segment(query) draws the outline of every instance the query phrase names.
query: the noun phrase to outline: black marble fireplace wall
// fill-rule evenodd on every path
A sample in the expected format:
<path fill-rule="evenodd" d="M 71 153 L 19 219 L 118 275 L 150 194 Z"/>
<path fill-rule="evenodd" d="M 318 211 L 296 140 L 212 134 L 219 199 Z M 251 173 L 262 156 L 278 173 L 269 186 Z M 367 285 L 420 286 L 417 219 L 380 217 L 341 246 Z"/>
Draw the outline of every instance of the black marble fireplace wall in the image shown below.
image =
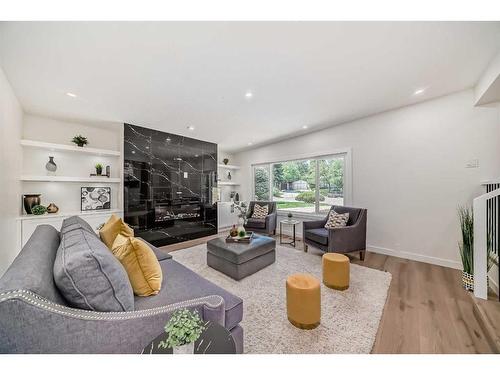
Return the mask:
<path fill-rule="evenodd" d="M 124 212 L 125 222 L 133 228 L 136 236 L 141 237 L 158 247 L 210 235 L 217 233 L 217 206 L 213 198 L 212 189 L 217 187 L 217 145 L 212 143 L 132 125 L 124 123 Z"/>

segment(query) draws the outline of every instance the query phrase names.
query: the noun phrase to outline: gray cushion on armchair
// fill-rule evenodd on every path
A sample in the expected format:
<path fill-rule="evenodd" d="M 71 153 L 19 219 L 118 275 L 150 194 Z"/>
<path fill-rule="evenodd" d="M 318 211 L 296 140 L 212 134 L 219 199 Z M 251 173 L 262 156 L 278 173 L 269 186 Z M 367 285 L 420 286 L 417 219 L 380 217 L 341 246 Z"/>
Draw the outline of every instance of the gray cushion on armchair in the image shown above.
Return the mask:
<path fill-rule="evenodd" d="M 323 245 L 328 245 L 328 230 L 324 228 L 317 228 L 313 229 L 308 229 L 305 233 L 306 238 L 319 243 Z"/>
<path fill-rule="evenodd" d="M 124 268 L 107 247 L 94 233 L 83 227 L 76 221 L 71 218 L 64 220 L 61 231 L 61 241 L 56 256 L 53 270 L 55 282 L 60 292 L 71 305 L 83 309 L 97 311 L 129 311 L 134 310 L 134 298 L 132 288 L 127 274 Z"/>
<path fill-rule="evenodd" d="M 266 226 L 266 220 L 264 219 L 252 218 L 248 218 L 247 221 L 246 227 L 251 228 L 260 228 L 264 229 Z"/>

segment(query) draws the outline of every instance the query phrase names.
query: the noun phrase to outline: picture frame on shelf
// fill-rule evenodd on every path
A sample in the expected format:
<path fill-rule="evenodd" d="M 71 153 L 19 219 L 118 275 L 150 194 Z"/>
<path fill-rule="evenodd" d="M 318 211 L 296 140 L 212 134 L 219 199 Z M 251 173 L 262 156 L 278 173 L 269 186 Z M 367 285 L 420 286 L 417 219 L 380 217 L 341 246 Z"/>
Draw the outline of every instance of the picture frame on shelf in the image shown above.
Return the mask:
<path fill-rule="evenodd" d="M 81 187 L 81 211 L 91 211 L 102 210 L 111 208 L 111 187 Z"/>

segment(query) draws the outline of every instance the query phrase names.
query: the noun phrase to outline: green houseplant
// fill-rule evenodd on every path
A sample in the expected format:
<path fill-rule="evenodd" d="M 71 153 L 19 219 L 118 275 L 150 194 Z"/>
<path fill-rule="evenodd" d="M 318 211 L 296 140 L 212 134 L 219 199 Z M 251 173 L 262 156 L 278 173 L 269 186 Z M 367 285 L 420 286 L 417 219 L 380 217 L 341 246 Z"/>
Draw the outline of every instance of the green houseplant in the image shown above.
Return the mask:
<path fill-rule="evenodd" d="M 459 219 L 462 237 L 459 245 L 459 249 L 463 267 L 462 276 L 462 281 L 463 285 L 466 290 L 473 290 L 474 285 L 473 274 L 473 216 L 472 209 L 468 207 L 459 207 L 458 210 Z"/>
<path fill-rule="evenodd" d="M 37 215 L 42 215 L 46 213 L 47 211 L 46 207 L 41 205 L 35 205 L 35 206 L 31 208 L 31 210 L 32 214 Z"/>
<path fill-rule="evenodd" d="M 472 208 L 466 207 L 459 207 L 458 210 L 459 219 L 462 237 L 459 243 L 459 249 L 463 267 L 462 276 L 462 282 L 465 289 L 472 291 L 474 290 L 474 227 L 473 212 Z M 487 255 L 488 259 L 487 270 L 489 271 L 494 264 L 498 264 L 498 260 L 493 251 L 491 235 L 489 232 L 487 238 Z"/>
<path fill-rule="evenodd" d="M 78 147 L 82 147 L 88 144 L 88 142 L 87 138 L 80 135 L 76 135 L 78 136 L 73 137 L 72 142 L 76 144 Z"/>
<path fill-rule="evenodd" d="M 96 173 L 96 174 L 100 176 L 101 174 L 102 176 L 102 172 L 103 168 L 102 164 L 98 163 L 95 165 Z"/>
<path fill-rule="evenodd" d="M 162 341 L 158 344 L 158 348 L 172 348 L 175 354 L 194 354 L 194 343 L 201 335 L 204 329 L 203 322 L 197 311 L 191 311 L 187 309 L 180 309 L 175 312 L 167 323 L 164 329 L 168 336 L 166 340 Z"/>

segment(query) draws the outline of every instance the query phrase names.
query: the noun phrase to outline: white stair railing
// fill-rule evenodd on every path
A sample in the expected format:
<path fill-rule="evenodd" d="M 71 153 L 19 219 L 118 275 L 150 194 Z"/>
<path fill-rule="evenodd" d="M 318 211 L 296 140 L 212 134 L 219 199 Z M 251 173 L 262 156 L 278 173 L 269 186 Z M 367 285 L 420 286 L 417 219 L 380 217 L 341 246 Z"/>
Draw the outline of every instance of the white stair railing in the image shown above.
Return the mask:
<path fill-rule="evenodd" d="M 500 193 L 500 188 L 495 189 L 478 197 L 473 200 L 474 239 L 474 252 L 473 256 L 474 276 L 474 295 L 479 298 L 488 299 L 488 237 L 494 242 L 493 246 L 496 246 L 499 210 L 497 210 Z"/>

